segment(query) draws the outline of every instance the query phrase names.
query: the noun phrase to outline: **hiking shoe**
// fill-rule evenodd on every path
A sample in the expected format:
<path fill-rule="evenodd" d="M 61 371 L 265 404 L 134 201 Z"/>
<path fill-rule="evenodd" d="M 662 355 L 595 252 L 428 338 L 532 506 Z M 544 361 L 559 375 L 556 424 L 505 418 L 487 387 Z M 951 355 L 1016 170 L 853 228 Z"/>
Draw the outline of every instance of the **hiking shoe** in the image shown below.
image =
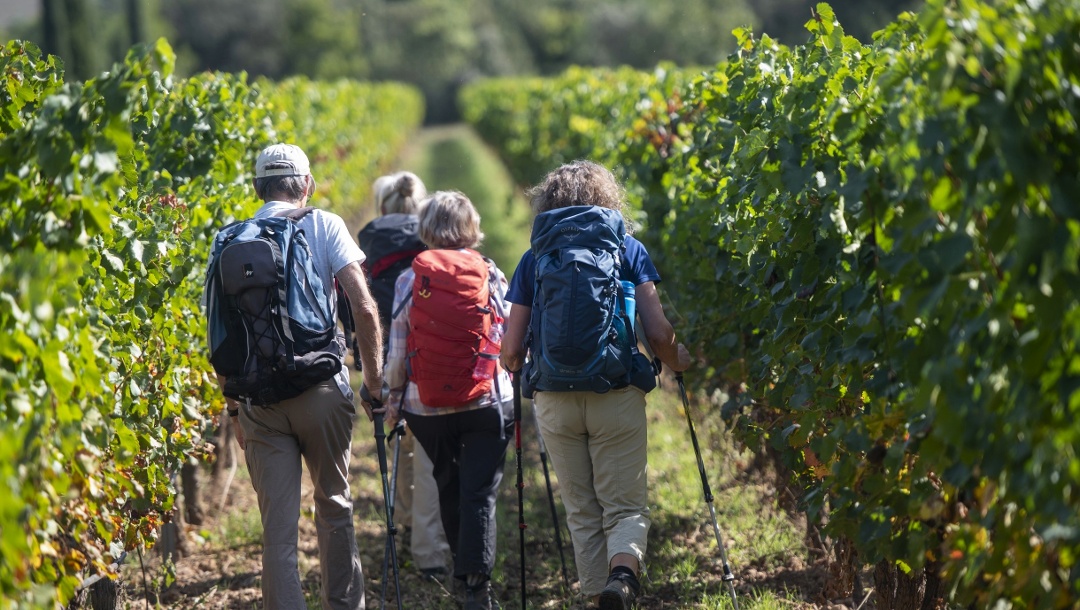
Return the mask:
<path fill-rule="evenodd" d="M 599 597 L 599 610 L 630 610 L 633 608 L 637 593 L 628 580 L 619 574 L 613 574 L 609 576 L 606 587 L 601 593 Z"/>
<path fill-rule="evenodd" d="M 494 598 L 490 580 L 474 587 L 466 586 L 465 593 L 465 597 L 463 610 L 501 610 L 501 607 Z"/>

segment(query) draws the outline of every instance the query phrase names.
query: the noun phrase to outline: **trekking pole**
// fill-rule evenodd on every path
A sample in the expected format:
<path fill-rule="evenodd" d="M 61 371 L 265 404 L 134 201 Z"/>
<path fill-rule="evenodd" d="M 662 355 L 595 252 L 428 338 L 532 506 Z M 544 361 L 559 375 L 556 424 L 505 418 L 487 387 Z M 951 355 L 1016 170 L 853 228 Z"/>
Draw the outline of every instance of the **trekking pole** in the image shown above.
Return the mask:
<path fill-rule="evenodd" d="M 402 439 L 404 434 L 405 421 L 400 419 L 388 436 L 386 442 L 392 442 L 394 435 L 398 437 L 395 446 L 394 460 L 390 482 L 389 492 L 390 496 L 389 509 L 390 518 L 393 520 L 396 507 L 396 500 L 397 482 Z M 388 534 L 384 555 L 382 593 L 380 608 L 384 608 L 388 584 L 387 576 L 391 555 L 391 547 L 394 546 L 396 551 L 396 526 L 395 531 Z M 394 567 L 395 575 L 395 582 L 397 582 L 397 566 L 395 561 Z"/>
<path fill-rule="evenodd" d="M 524 486 L 523 479 L 521 433 L 521 392 L 520 371 L 512 374 L 513 400 L 515 428 L 515 441 L 519 520 L 519 532 L 521 599 L 521 610 L 526 610 L 526 581 L 525 558 L 525 530 L 527 526 L 524 517 L 523 490 Z"/>
<path fill-rule="evenodd" d="M 396 530 L 392 516 L 392 497 L 390 493 L 386 448 L 386 434 L 384 428 L 384 417 L 382 413 L 373 413 L 374 433 L 383 489 L 384 501 L 390 558 L 393 565 L 393 573 L 398 610 L 402 610 L 402 603 L 397 563 L 395 538 Z M 361 384 L 361 398 L 371 404 L 373 410 L 382 408 L 381 401 L 371 396 L 366 386 Z"/>
<path fill-rule="evenodd" d="M 570 588 L 567 569 L 561 537 L 561 527 L 555 503 L 548 465 L 546 447 L 539 427 L 539 423 L 534 407 L 533 411 L 534 421 L 536 425 L 540 456 L 547 489 L 549 505 L 552 516 L 555 533 L 555 539 L 559 553 L 561 564 L 563 581 L 567 592 L 569 592 Z"/>
<path fill-rule="evenodd" d="M 733 584 L 734 578 L 729 565 L 726 550 L 722 538 L 713 501 L 713 496 L 707 478 L 706 472 L 694 427 L 690 414 L 689 403 L 684 383 L 682 371 L 675 374 L 684 408 L 693 446 L 695 452 L 705 500 L 708 505 L 711 515 L 713 528 L 721 556 L 723 575 L 722 580 L 727 583 L 735 610 L 739 610 L 735 589 Z"/>

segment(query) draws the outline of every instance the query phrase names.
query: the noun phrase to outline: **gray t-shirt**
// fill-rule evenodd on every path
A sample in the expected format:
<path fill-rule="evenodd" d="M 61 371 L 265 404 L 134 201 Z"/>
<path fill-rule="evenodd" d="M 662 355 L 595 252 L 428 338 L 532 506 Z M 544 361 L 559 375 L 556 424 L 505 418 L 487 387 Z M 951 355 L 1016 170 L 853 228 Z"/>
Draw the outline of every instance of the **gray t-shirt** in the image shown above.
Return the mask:
<path fill-rule="evenodd" d="M 328 299 L 332 302 L 336 301 L 334 278 L 338 272 L 353 262 L 362 263 L 366 260 L 366 256 L 353 239 L 341 217 L 333 213 L 316 209 L 299 220 L 299 226 L 303 230 L 311 250 L 315 265 L 319 272 Z M 254 217 L 267 217 L 296 208 L 295 204 L 278 201 L 271 201 L 266 203 L 256 211 Z M 349 370 L 343 361 L 342 371 L 335 377 L 339 387 L 346 399 L 353 400 L 353 393 L 349 380 Z"/>

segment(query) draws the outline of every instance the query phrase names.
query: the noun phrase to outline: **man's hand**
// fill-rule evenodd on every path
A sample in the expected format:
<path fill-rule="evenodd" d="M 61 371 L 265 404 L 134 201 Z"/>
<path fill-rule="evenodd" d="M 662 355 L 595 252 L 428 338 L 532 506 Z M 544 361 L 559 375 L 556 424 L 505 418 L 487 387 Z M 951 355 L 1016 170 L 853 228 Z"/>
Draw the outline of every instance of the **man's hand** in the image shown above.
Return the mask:
<path fill-rule="evenodd" d="M 386 413 L 386 392 L 381 387 L 377 397 L 371 393 L 366 384 L 362 384 L 360 390 L 361 403 L 370 421 L 373 421 L 373 417 L 376 413 L 381 415 Z"/>
<path fill-rule="evenodd" d="M 248 447 L 244 444 L 244 429 L 240 425 L 240 418 L 235 416 L 232 420 L 232 429 L 237 432 L 237 441 L 240 445 L 240 449 L 243 450 Z"/>
<path fill-rule="evenodd" d="M 230 416 L 230 423 L 234 430 L 235 437 L 242 451 L 246 449 L 246 443 L 244 433 L 238 416 Z"/>

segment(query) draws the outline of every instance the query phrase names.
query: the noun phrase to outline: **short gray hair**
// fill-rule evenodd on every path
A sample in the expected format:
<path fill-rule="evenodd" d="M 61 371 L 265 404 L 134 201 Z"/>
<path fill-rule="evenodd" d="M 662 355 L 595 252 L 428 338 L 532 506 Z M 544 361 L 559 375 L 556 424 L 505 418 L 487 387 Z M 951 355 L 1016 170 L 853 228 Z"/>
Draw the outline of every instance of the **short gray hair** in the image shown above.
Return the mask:
<path fill-rule="evenodd" d="M 422 241 L 431 248 L 475 248 L 482 242 L 484 235 L 480 228 L 480 216 L 471 201 L 460 191 L 439 191 L 434 193 L 421 204 L 418 232 Z"/>

